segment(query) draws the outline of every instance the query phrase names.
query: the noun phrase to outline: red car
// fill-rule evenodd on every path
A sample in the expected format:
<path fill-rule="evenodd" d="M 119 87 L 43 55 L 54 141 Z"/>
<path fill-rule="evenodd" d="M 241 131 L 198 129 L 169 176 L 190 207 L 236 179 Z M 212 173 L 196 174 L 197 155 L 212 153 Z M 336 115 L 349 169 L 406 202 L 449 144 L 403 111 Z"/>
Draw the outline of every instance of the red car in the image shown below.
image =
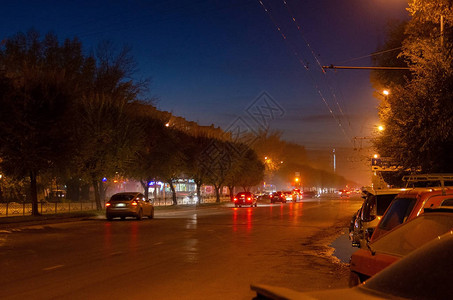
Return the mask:
<path fill-rule="evenodd" d="M 366 280 L 393 263 L 397 261 L 419 247 L 443 234 L 453 230 L 453 207 L 446 206 L 438 209 L 425 209 L 424 213 L 400 226 L 377 240 L 368 244 L 368 248 L 362 248 L 352 254 L 350 265 L 350 286 L 356 285 Z"/>
<path fill-rule="evenodd" d="M 286 203 L 287 199 L 285 193 L 281 191 L 279 191 L 272 193 L 270 196 L 270 201 L 273 205 L 276 202 Z"/>
<path fill-rule="evenodd" d="M 339 193 L 340 197 L 347 197 L 349 198 L 351 193 L 350 191 L 343 189 L 344 190 L 340 190 Z"/>
<path fill-rule="evenodd" d="M 438 188 L 417 188 L 400 193 L 392 202 L 376 227 L 371 237 L 370 241 L 373 242 L 399 225 L 417 217 L 422 213 L 424 208 L 435 208 L 446 205 L 449 200 L 453 198 L 453 187 L 445 188 L 436 187 Z"/>
<path fill-rule="evenodd" d="M 243 205 L 250 205 L 252 208 L 253 206 L 257 207 L 257 200 L 254 194 L 250 192 L 239 192 L 233 199 L 233 200 L 235 207 L 240 207 Z"/>

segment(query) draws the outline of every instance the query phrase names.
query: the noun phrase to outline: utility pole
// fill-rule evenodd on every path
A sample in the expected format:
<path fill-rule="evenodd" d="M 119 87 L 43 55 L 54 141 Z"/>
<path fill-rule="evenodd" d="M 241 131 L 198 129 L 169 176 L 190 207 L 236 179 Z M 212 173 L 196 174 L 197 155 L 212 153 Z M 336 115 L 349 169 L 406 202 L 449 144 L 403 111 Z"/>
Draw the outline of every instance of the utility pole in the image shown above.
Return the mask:
<path fill-rule="evenodd" d="M 333 171 L 335 175 L 336 173 L 336 158 L 335 147 L 333 150 Z"/>

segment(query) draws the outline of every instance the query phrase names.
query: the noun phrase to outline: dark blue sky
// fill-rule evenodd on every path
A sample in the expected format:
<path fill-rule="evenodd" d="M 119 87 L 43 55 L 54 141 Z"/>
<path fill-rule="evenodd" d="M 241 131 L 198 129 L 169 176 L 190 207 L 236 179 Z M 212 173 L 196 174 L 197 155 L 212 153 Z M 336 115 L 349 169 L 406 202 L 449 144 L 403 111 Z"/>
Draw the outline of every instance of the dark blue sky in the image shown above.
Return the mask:
<path fill-rule="evenodd" d="M 271 129 L 282 129 L 284 139 L 304 145 L 309 149 L 325 149 L 352 147 L 351 138 L 370 135 L 378 121 L 376 108 L 379 102 L 374 98 L 368 71 L 329 71 L 322 75 L 316 59 L 323 65 L 336 64 L 364 66 L 370 64 L 370 58 L 348 61 L 372 53 L 385 38 L 384 29 L 387 21 L 406 17 L 407 0 L 286 0 L 261 0 L 269 12 L 265 12 L 259 0 L 239 0 L 147 1 L 143 0 L 117 1 L 24 1 L 2 1 L 0 13 L 0 40 L 21 31 L 26 31 L 32 27 L 44 34 L 52 30 L 61 38 L 79 37 L 88 52 L 101 40 L 111 40 L 119 46 L 130 45 L 139 68 L 137 76 L 152 78 L 150 95 L 158 97 L 157 107 L 205 125 L 213 124 L 227 129 L 238 117 L 247 118 L 246 109 L 265 91 L 283 110 L 284 114 L 269 122 Z M 302 29 L 297 30 L 293 16 Z M 276 27 L 287 37 L 285 41 Z"/>

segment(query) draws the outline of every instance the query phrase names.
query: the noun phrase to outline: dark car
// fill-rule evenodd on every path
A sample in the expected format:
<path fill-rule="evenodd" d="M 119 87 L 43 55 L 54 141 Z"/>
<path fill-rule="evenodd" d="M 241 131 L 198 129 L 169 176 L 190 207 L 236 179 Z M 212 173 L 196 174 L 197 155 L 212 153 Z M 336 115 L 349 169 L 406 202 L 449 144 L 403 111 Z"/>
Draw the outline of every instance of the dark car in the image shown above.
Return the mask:
<path fill-rule="evenodd" d="M 120 193 L 114 194 L 106 204 L 106 217 L 109 221 L 116 217 L 119 217 L 124 220 L 127 217 L 134 217 L 141 221 L 143 216 L 147 216 L 149 218 L 154 218 L 154 207 L 152 203 L 142 194 L 137 192 L 124 192 Z"/>
<path fill-rule="evenodd" d="M 366 280 L 385 268 L 402 258 L 421 246 L 443 234 L 453 231 L 453 207 L 449 207 L 445 206 L 444 208 L 430 209 L 425 209 L 423 214 L 405 223 L 384 235 L 375 241 L 368 244 L 368 248 L 360 249 L 352 254 L 350 265 L 350 286 L 356 285 Z"/>
<path fill-rule="evenodd" d="M 355 220 L 354 225 L 350 233 L 350 237 L 352 241 L 352 245 L 356 247 L 366 247 L 366 242 L 368 241 L 379 221 L 396 195 L 406 189 L 364 189 L 362 198 L 364 199 L 361 209 Z"/>
<path fill-rule="evenodd" d="M 250 192 L 239 192 L 241 193 L 237 193 L 233 200 L 235 207 L 240 207 L 243 205 L 250 205 L 252 208 L 253 206 L 257 207 L 257 200 L 254 194 Z"/>
<path fill-rule="evenodd" d="M 303 198 L 311 199 L 312 198 L 318 198 L 320 197 L 319 193 L 315 190 L 313 191 L 303 191 Z"/>
<path fill-rule="evenodd" d="M 286 200 L 286 196 L 283 191 L 279 191 L 272 193 L 270 196 L 270 201 L 272 204 L 277 202 L 286 203 L 287 199 Z"/>
<path fill-rule="evenodd" d="M 259 284 L 252 284 L 251 289 L 256 292 L 257 296 L 255 299 L 291 299 L 296 300 L 308 299 L 312 300 L 317 299 L 359 299 L 363 300 L 390 299 L 450 299 L 453 294 L 453 285 L 451 285 L 451 278 L 453 278 L 453 255 L 450 254 L 453 247 L 453 235 L 451 231 L 436 238 L 413 252 L 391 266 L 382 271 L 362 285 L 347 289 L 333 289 L 321 291 L 301 292 L 285 288 Z"/>

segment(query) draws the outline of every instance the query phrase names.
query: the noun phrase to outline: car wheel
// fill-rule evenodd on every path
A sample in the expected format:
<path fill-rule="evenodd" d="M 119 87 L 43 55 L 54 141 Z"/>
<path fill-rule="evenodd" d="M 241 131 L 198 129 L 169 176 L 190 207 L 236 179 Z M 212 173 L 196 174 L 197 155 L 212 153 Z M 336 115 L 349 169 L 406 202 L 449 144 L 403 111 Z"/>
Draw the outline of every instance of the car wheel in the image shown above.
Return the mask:
<path fill-rule="evenodd" d="M 109 215 L 106 216 L 107 220 L 111 221 L 112 219 L 113 221 L 113 217 Z"/>
<path fill-rule="evenodd" d="M 127 217 L 123 216 L 122 215 L 121 220 L 125 220 L 126 218 Z"/>
<path fill-rule="evenodd" d="M 136 218 L 138 219 L 136 220 L 142 220 L 143 214 L 143 212 L 141 208 L 138 213 Z"/>
<path fill-rule="evenodd" d="M 257 203 L 256 202 L 254 206 L 257 207 Z"/>
<path fill-rule="evenodd" d="M 149 214 L 149 219 L 153 219 L 154 217 L 154 209 L 152 209 L 151 212 L 150 216 Z"/>
<path fill-rule="evenodd" d="M 361 284 L 362 283 L 362 279 L 361 279 L 360 275 L 355 272 L 351 271 L 350 273 L 349 282 L 349 287 L 351 287 L 351 288 Z"/>

